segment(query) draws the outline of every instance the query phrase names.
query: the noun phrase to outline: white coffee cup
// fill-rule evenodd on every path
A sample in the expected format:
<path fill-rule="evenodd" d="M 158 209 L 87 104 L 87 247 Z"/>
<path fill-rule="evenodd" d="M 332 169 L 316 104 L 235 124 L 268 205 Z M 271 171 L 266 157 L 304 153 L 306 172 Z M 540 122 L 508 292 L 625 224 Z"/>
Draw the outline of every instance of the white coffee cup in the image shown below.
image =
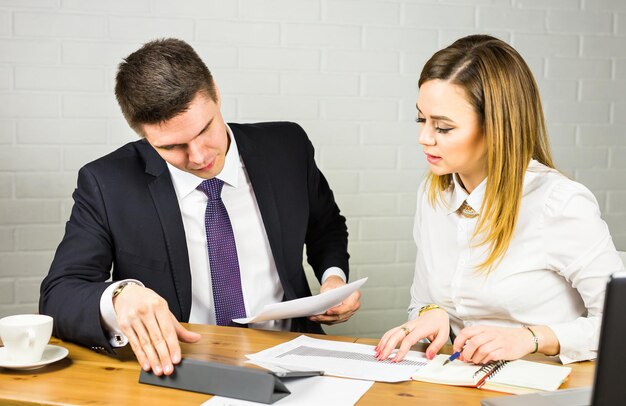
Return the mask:
<path fill-rule="evenodd" d="M 18 365 L 35 363 L 41 360 L 46 346 L 50 339 L 53 325 L 53 318 L 46 315 L 28 314 L 10 316 L 0 319 L 0 336 L 5 348 L 5 360 Z"/>

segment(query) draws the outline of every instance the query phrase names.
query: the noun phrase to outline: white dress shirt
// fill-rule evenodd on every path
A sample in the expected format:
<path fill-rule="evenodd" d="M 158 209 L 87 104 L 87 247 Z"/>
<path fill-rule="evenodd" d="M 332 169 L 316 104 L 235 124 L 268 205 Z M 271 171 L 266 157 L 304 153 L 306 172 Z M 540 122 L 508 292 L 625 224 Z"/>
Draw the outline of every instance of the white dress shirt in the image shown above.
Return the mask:
<path fill-rule="evenodd" d="M 230 144 L 225 160 L 224 168 L 216 177 L 224 182 L 221 196 L 230 218 L 236 243 L 245 308 L 248 316 L 256 314 L 267 304 L 281 302 L 284 294 L 253 189 L 240 156 L 231 129 L 227 126 Z M 192 279 L 192 301 L 189 323 L 216 324 L 204 220 L 207 198 L 204 193 L 196 189 L 203 179 L 174 167 L 167 163 L 180 207 L 185 233 Z M 110 343 L 116 347 L 127 345 L 127 339 L 121 332 L 117 323 L 111 296 L 113 291 L 123 280 L 109 286 L 102 295 L 100 303 L 102 320 L 110 335 Z M 288 330 L 290 326 L 289 320 L 275 320 L 248 325 L 253 328 L 280 330 Z M 332 275 L 336 275 L 346 280 L 345 274 L 340 268 L 332 267 L 324 272 L 322 282 Z"/>
<path fill-rule="evenodd" d="M 457 334 L 465 326 L 480 325 L 519 327 L 525 325 L 547 325 L 554 331 L 560 343 L 560 360 L 565 363 L 596 358 L 605 288 L 609 275 L 625 268 L 616 251 L 605 222 L 601 219 L 598 204 L 592 193 L 582 185 L 533 160 L 525 175 L 522 200 L 518 220 L 509 248 L 499 264 L 488 275 L 476 271 L 476 267 L 487 258 L 486 246 L 474 246 L 471 240 L 478 218 L 465 218 L 455 212 L 465 200 L 478 212 L 484 197 L 486 179 L 469 196 L 454 178 L 454 186 L 442 194 L 445 205 L 439 201 L 433 208 L 428 201 L 425 181 L 421 184 L 418 192 L 414 231 L 414 238 L 418 249 L 409 310 L 409 319 L 417 318 L 420 307 L 434 302 L 448 312 L 453 332 Z"/>

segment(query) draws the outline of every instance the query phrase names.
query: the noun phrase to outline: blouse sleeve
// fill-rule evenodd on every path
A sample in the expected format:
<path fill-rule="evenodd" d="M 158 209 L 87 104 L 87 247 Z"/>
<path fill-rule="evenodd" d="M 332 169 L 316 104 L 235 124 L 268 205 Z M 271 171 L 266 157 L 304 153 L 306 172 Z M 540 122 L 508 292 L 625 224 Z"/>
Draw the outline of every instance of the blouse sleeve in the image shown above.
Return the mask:
<path fill-rule="evenodd" d="M 417 203 L 413 234 L 414 239 L 417 249 L 414 276 L 413 282 L 411 288 L 411 301 L 408 310 L 408 320 L 417 319 L 419 310 L 423 306 L 432 303 L 428 289 L 428 284 L 426 279 L 424 263 L 424 258 L 422 250 L 420 229 L 421 221 L 421 217 L 424 209 L 423 205 L 428 204 L 427 196 L 425 196 L 426 190 L 426 181 L 423 181 L 418 189 L 417 198 Z"/>
<path fill-rule="evenodd" d="M 593 194 L 584 186 L 568 179 L 564 179 L 555 184 L 548 196 L 544 210 L 544 245 L 547 250 L 547 268 L 558 273 L 579 292 L 588 313 L 572 321 L 549 325 L 556 335 L 560 344 L 560 358 L 563 363 L 567 363 L 597 358 L 597 352 L 606 284 L 610 275 L 617 271 L 623 270 L 624 266 L 613 244 L 607 225 L 601 218 L 598 204 Z"/>

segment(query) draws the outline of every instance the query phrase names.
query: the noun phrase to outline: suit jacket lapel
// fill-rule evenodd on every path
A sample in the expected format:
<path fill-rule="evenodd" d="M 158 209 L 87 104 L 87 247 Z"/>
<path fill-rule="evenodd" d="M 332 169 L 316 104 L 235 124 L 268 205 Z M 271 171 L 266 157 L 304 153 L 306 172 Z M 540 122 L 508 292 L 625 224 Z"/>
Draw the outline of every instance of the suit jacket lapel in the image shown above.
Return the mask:
<path fill-rule="evenodd" d="M 191 287 L 191 276 L 185 232 L 178 202 L 166 163 L 146 141 L 140 149 L 146 163 L 146 173 L 155 176 L 154 180 L 148 184 L 148 187 L 161 223 L 166 244 L 174 286 L 179 303 L 180 313 L 175 315 L 180 321 L 188 321 L 190 315 L 192 294 Z M 176 310 L 170 307 L 173 312 Z"/>
<path fill-rule="evenodd" d="M 277 270 L 285 295 L 286 301 L 298 298 L 289 282 L 288 271 L 285 267 L 281 221 L 276 203 L 272 180 L 267 171 L 267 158 L 258 146 L 243 132 L 237 128 L 231 127 L 234 136 L 242 159 L 246 168 L 247 173 L 253 188 L 268 238 L 270 246 Z"/>

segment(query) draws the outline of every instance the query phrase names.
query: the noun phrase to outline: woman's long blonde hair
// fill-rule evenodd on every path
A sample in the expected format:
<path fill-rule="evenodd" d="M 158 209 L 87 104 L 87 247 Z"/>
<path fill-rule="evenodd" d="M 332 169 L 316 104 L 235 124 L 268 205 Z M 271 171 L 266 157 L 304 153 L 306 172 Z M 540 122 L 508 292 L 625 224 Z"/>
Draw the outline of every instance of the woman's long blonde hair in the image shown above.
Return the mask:
<path fill-rule="evenodd" d="M 428 81 L 438 79 L 446 81 L 464 89 L 468 100 L 479 117 L 486 144 L 487 180 L 485 193 L 474 237 L 481 236 L 476 245 L 487 245 L 489 254 L 485 261 L 477 267 L 479 271 L 490 272 L 504 256 L 512 239 L 520 209 L 524 176 L 531 158 L 549 167 L 554 168 L 552 160 L 538 87 L 530 69 L 517 51 L 503 41 L 487 35 L 473 35 L 459 39 L 451 45 L 435 53 L 425 65 L 419 78 L 419 86 Z M 434 206 L 444 191 L 453 185 L 453 173 L 441 176 L 428 173 L 429 188 L 428 192 L 430 203 Z"/>

